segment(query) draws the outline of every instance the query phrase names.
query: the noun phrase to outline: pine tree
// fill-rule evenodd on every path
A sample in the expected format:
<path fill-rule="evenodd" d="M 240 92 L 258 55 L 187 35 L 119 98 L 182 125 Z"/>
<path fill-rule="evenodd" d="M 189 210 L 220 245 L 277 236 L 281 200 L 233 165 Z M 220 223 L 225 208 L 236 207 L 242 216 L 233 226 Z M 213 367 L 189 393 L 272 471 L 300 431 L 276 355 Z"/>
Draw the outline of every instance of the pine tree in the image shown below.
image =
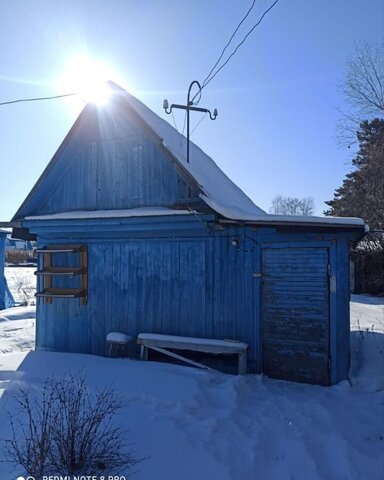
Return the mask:
<path fill-rule="evenodd" d="M 325 215 L 361 217 L 367 222 L 371 229 L 384 230 L 384 119 L 377 118 L 372 121 L 365 121 L 360 124 L 360 129 L 357 133 L 359 148 L 358 152 L 352 163 L 355 168 L 351 173 L 347 174 L 340 188 L 336 189 L 333 200 L 325 202 L 330 208 L 324 212 Z"/>

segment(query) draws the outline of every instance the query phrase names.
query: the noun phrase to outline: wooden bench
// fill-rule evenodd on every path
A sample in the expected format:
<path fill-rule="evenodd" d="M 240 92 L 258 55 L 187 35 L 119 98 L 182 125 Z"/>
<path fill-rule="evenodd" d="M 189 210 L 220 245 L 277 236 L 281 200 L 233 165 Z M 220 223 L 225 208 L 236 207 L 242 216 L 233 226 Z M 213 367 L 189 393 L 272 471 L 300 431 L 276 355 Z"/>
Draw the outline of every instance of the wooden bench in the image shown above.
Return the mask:
<path fill-rule="evenodd" d="M 210 369 L 204 365 L 186 358 L 166 349 L 186 350 L 216 354 L 238 354 L 238 374 L 246 374 L 247 370 L 247 364 L 246 353 L 248 345 L 242 342 L 229 340 L 221 340 L 201 338 L 175 336 L 158 334 L 144 333 L 138 334 L 137 343 L 141 345 L 141 360 L 148 360 L 148 348 L 201 368 Z"/>

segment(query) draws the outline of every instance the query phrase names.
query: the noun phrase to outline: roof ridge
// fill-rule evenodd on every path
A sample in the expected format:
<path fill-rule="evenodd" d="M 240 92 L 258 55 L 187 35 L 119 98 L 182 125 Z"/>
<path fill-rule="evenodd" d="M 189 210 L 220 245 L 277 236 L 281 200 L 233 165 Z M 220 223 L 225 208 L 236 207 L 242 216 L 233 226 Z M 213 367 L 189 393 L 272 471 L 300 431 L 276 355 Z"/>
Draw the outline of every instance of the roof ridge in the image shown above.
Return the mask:
<path fill-rule="evenodd" d="M 136 113 L 161 140 L 164 147 L 197 182 L 204 193 L 199 196 L 216 212 L 227 218 L 235 220 L 251 220 L 268 214 L 254 203 L 220 168 L 213 159 L 194 143 L 190 141 L 190 163 L 187 163 L 186 157 L 180 149 L 180 136 L 186 141 L 185 136 L 181 135 L 175 128 L 145 105 L 142 101 L 115 83 L 111 81 L 107 83 L 114 92 L 118 92 Z"/>

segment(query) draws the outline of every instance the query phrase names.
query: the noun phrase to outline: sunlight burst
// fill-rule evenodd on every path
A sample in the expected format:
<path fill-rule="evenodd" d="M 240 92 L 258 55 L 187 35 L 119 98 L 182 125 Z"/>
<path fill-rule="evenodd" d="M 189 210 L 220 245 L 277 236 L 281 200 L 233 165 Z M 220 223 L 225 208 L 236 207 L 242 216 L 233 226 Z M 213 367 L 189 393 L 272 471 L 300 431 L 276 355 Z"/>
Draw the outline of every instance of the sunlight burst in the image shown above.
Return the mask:
<path fill-rule="evenodd" d="M 78 92 L 82 103 L 92 102 L 100 106 L 107 103 L 111 95 L 111 91 L 106 82 L 111 78 L 111 72 L 106 65 L 84 56 L 80 56 L 74 58 L 69 61 L 58 83 L 60 92 L 69 92 L 67 93 Z"/>

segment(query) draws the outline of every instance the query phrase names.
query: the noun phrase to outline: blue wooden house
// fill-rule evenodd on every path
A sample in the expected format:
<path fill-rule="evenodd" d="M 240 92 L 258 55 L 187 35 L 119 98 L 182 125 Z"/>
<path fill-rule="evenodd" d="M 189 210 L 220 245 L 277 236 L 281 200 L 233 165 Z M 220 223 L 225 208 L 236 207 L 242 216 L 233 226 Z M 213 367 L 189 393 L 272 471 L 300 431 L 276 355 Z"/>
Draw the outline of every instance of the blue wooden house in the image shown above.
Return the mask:
<path fill-rule="evenodd" d="M 137 99 L 112 83 L 113 96 L 108 105 L 102 108 L 87 104 L 51 161 L 13 219 L 18 238 L 37 239 L 39 251 L 38 291 L 36 344 L 38 349 L 97 354 L 105 354 L 105 336 L 113 330 L 135 336 L 141 332 L 243 341 L 249 345 L 248 370 L 274 377 L 327 385 L 347 378 L 349 359 L 349 275 L 348 244 L 364 235 L 364 224 L 360 219 L 274 216 L 262 211 L 221 171 L 214 161 L 195 145 L 191 143 L 189 164 L 185 158 L 185 138 Z"/>

